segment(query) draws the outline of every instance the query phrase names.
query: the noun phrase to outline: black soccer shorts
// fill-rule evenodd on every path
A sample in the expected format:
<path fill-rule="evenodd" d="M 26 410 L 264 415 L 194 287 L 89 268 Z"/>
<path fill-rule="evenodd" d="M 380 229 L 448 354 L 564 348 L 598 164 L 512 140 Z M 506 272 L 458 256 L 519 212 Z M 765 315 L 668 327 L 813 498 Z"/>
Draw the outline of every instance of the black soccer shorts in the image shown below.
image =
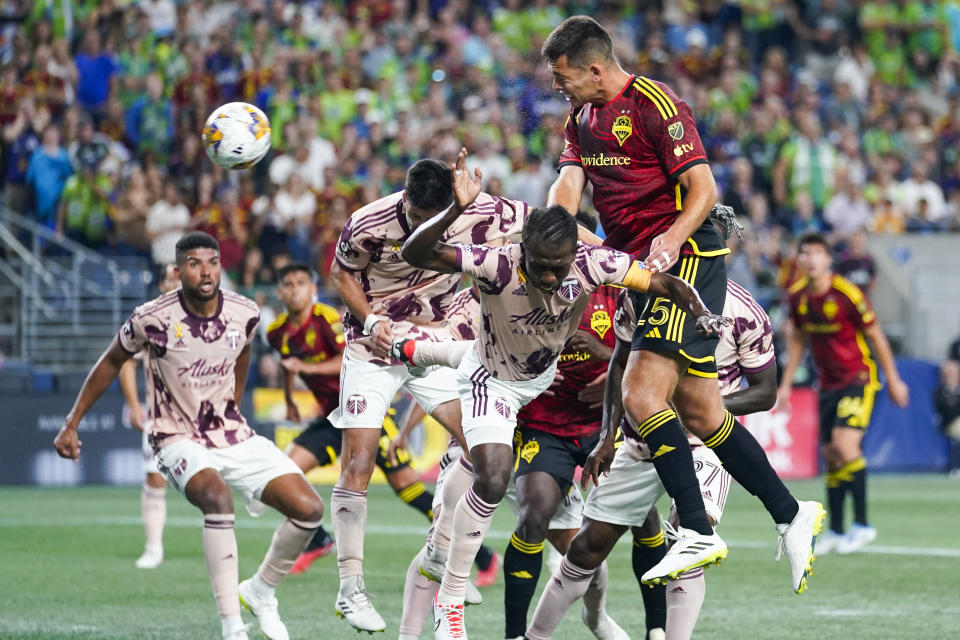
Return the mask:
<path fill-rule="evenodd" d="M 828 444 L 832 439 L 832 432 L 834 428 L 852 428 L 866 431 L 871 419 L 876 393 L 880 389 L 879 385 L 868 384 L 866 385 L 854 385 L 840 389 L 823 391 L 819 395 L 819 416 L 820 424 L 819 435 L 821 444 Z"/>
<path fill-rule="evenodd" d="M 559 486 L 563 495 L 567 493 L 572 485 L 576 468 L 584 465 L 588 456 L 595 446 L 599 438 L 599 433 L 585 436 L 564 437 L 528 427 L 518 426 L 515 431 L 514 438 L 515 461 L 514 472 L 515 479 L 534 471 L 542 471 L 551 475 Z"/>
<path fill-rule="evenodd" d="M 333 463 L 340 454 L 342 443 L 342 431 L 338 429 L 325 417 L 319 417 L 310 422 L 307 428 L 296 437 L 293 442 L 309 451 L 318 461 L 318 466 L 325 466 Z M 402 448 L 396 451 L 397 464 L 390 463 L 387 456 L 390 441 L 397 435 L 397 428 L 389 419 L 381 428 L 376 464 L 386 475 L 410 466 L 410 453 Z"/>

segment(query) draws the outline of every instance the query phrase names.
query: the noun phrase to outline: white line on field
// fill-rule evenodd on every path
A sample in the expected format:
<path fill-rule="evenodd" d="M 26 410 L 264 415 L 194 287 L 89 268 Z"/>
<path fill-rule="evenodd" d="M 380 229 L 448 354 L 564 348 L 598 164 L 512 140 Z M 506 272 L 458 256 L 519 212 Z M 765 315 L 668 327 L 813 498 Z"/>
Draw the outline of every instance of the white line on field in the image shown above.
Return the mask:
<path fill-rule="evenodd" d="M 0 527 L 51 527 L 55 528 L 77 526 L 142 526 L 142 519 L 137 516 L 92 516 L 87 517 L 31 518 L 20 518 L 0 517 Z M 860 552 L 884 555 L 893 555 L 960 558 L 960 548 L 935 548 L 875 545 L 869 545 Z M 425 537 L 427 527 L 368 524 L 366 530 L 368 534 L 377 535 Z M 241 519 L 236 521 L 235 527 L 239 529 L 274 530 L 278 523 L 274 520 L 259 520 Z M 772 538 L 769 542 L 750 540 L 726 540 L 729 547 L 760 549 L 774 549 Z M 200 518 L 174 517 L 166 519 L 166 526 L 189 528 L 200 528 L 203 522 Z M 510 538 L 511 531 L 490 530 L 486 537 L 506 540 Z"/>

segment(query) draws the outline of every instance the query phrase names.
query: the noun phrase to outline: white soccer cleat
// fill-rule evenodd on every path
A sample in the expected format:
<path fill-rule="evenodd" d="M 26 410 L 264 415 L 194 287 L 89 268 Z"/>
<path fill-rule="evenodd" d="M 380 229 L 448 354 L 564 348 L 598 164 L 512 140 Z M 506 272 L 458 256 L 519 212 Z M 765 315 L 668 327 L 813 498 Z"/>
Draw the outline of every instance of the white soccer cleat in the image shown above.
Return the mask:
<path fill-rule="evenodd" d="M 224 624 L 228 625 L 222 629 L 222 636 L 223 640 L 249 640 L 247 632 L 252 626 L 251 624 L 243 624 L 241 620 L 234 626 L 230 626 L 228 622 Z"/>
<path fill-rule="evenodd" d="M 448 555 L 448 551 L 439 549 L 432 544 L 428 543 L 427 547 L 421 558 L 419 566 L 419 574 L 435 582 L 442 582 L 445 570 Z"/>
<path fill-rule="evenodd" d="M 681 527 L 671 532 L 671 536 L 675 541 L 661 561 L 642 576 L 642 583 L 648 585 L 665 584 L 670 579 L 697 568 L 714 564 L 718 565 L 728 554 L 727 546 L 717 534 L 705 535 L 689 529 Z"/>
<path fill-rule="evenodd" d="M 629 636 L 604 610 L 597 614 L 584 607 L 582 610 L 581 617 L 583 622 L 598 640 L 630 640 Z"/>
<path fill-rule="evenodd" d="M 285 626 L 279 617 L 278 608 L 278 602 L 276 596 L 263 597 L 254 592 L 250 578 L 240 583 L 238 590 L 240 602 L 249 612 L 255 616 L 263 634 L 270 640 L 289 640 L 289 635 Z"/>
<path fill-rule="evenodd" d="M 874 527 L 866 525 L 854 524 L 844 537 L 836 544 L 836 552 L 842 554 L 848 554 L 856 552 L 875 540 L 877 536 L 877 532 Z"/>
<path fill-rule="evenodd" d="M 434 600 L 434 618 L 435 640 L 467 640 L 464 618 L 464 605 L 459 605 L 441 604 L 437 595 Z"/>
<path fill-rule="evenodd" d="M 815 550 L 817 556 L 825 555 L 837 551 L 839 545 L 845 538 L 845 534 L 839 534 L 830 529 L 826 529 L 817 538 Z"/>
<path fill-rule="evenodd" d="M 666 636 L 664 628 L 655 628 L 649 630 L 646 636 L 646 640 L 666 640 Z"/>
<path fill-rule="evenodd" d="M 472 582 L 468 581 L 466 586 L 465 601 L 465 605 L 480 605 L 483 601 L 483 596 L 479 590 Z"/>
<path fill-rule="evenodd" d="M 818 536 L 822 531 L 826 512 L 818 501 L 799 501 L 799 510 L 791 524 L 777 524 L 779 537 L 775 559 L 779 561 L 785 553 L 791 568 L 791 585 L 796 594 L 801 594 L 806 590 L 808 577 L 813 575 L 814 549 Z"/>
<path fill-rule="evenodd" d="M 385 622 L 373 606 L 370 600 L 370 595 L 366 592 L 362 577 L 353 578 L 352 584 L 348 578 L 348 582 L 341 583 L 341 589 L 335 605 L 336 614 L 345 620 L 359 631 L 366 631 L 370 633 L 385 631 Z"/>
<path fill-rule="evenodd" d="M 136 560 L 135 564 L 136 568 L 143 569 L 152 569 L 158 567 L 163 561 L 163 551 L 162 547 L 146 547 L 142 555 Z"/>
<path fill-rule="evenodd" d="M 427 373 L 427 368 L 415 365 L 413 362 L 413 356 L 415 349 L 416 341 L 412 339 L 402 338 L 394 340 L 390 352 L 390 357 L 404 364 L 410 374 L 416 377 L 424 377 Z"/>

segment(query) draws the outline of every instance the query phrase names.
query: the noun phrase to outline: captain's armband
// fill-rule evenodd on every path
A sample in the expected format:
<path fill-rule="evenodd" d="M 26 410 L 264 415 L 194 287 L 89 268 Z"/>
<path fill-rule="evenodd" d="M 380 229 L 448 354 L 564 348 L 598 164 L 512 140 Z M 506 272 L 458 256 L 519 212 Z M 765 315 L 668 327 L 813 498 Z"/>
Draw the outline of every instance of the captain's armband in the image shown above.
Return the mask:
<path fill-rule="evenodd" d="M 642 262 L 634 261 L 629 268 L 622 281 L 622 285 L 629 289 L 640 292 L 646 292 L 649 288 L 652 276 L 652 272 L 646 269 Z"/>

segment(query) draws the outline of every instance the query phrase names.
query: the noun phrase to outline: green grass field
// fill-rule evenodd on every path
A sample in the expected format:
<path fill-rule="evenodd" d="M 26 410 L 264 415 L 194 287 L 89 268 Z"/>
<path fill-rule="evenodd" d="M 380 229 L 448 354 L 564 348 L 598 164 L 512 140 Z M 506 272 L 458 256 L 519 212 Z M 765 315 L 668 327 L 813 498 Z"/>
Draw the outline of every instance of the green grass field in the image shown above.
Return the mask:
<path fill-rule="evenodd" d="M 787 564 L 773 562 L 776 534 L 762 507 L 739 487 L 733 488 L 720 531 L 731 547 L 728 562 L 707 572 L 707 597 L 695 637 L 704 640 L 740 638 L 813 639 L 957 638 L 957 569 L 960 552 L 957 482 L 942 476 L 884 476 L 870 480 L 872 518 L 881 533 L 870 552 L 849 556 L 826 556 L 818 561 L 810 592 L 796 597 L 789 588 Z M 164 565 L 153 571 L 136 570 L 132 564 L 142 549 L 138 488 L 29 489 L 0 487 L 0 638 L 33 639 L 74 638 L 219 638 L 219 626 L 202 556 L 198 512 L 169 491 Z M 422 543 L 427 522 L 383 487 L 371 489 L 366 554 L 366 582 L 389 626 L 384 637 L 396 637 L 405 567 Z M 288 579 L 278 590 L 282 615 L 293 638 L 359 638 L 354 630 L 334 616 L 333 603 L 338 582 L 334 557 L 320 559 L 307 574 Z M 635 638 L 643 638 L 643 608 L 630 566 L 629 547 L 623 543 L 611 554 L 608 611 Z M 274 514 L 255 521 L 242 511 L 237 520 L 241 579 L 250 575 L 259 564 L 278 519 Z M 502 638 L 502 582 L 484 591 L 485 605 L 467 609 L 470 638 Z M 502 552 L 512 525 L 508 508 L 498 512 L 488 543 Z M 579 621 L 579 608 L 569 614 L 555 637 L 565 639 L 592 638 Z M 800 498 L 819 498 L 823 488 L 819 481 L 791 483 Z M 321 487 L 321 493 L 328 501 L 330 487 Z"/>

